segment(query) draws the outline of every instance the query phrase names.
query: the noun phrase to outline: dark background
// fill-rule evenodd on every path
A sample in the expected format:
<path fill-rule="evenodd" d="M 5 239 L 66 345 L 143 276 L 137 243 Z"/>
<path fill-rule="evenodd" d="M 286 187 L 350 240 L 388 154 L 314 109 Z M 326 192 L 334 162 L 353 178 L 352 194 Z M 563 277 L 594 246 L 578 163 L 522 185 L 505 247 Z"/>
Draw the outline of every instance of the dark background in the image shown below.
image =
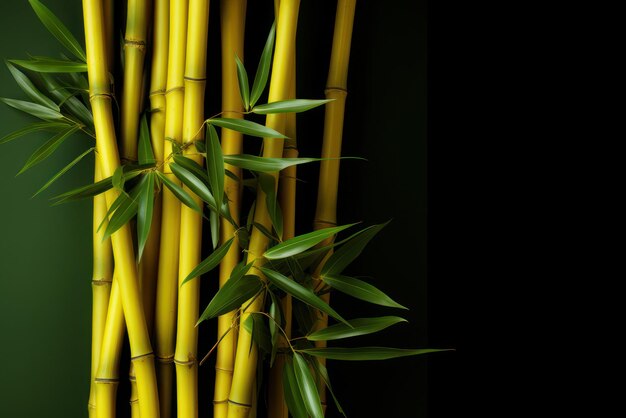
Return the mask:
<path fill-rule="evenodd" d="M 338 223 L 362 221 L 367 225 L 393 220 L 348 270 L 349 274 L 368 276 L 371 282 L 411 309 L 407 313 L 376 307 L 333 293 L 332 304 L 347 317 L 401 314 L 411 322 L 340 345 L 380 345 L 400 347 L 455 347 L 449 283 L 444 270 L 431 269 L 427 261 L 427 152 L 426 1 L 379 2 L 360 1 L 357 5 L 350 63 L 343 154 L 367 158 L 368 162 L 346 161 L 342 164 Z M 0 356 L 0 417 L 86 417 L 89 375 L 91 284 L 91 202 L 85 201 L 51 208 L 45 196 L 29 199 L 45 180 L 87 147 L 82 137 L 71 138 L 46 162 L 15 179 L 14 175 L 28 156 L 47 137 L 35 134 L 2 146 L 0 153 L 1 228 L 0 251 L 0 328 L 3 334 Z M 458 353 L 375 362 L 328 362 L 335 391 L 349 417 L 448 417 L 455 401 L 454 366 Z M 327 74 L 336 2 L 303 0 L 301 4 L 298 32 L 297 96 L 303 98 L 322 98 Z M 56 55 L 62 48 L 44 29 L 25 0 L 0 4 L 0 29 L 3 39 L 0 54 L 3 58 L 24 58 L 27 54 Z M 250 74 L 254 70 L 273 15 L 271 1 L 249 1 L 247 18 L 246 57 Z M 211 2 L 206 115 L 219 112 L 219 2 Z M 298 169 L 298 234 L 309 231 L 315 207 L 317 167 L 309 164 Z M 315 109 L 298 117 L 298 143 L 301 156 L 319 156 L 324 112 Z M 49 0 L 45 2 L 82 41 L 82 9 L 79 1 Z M 87 158 L 58 182 L 47 196 L 91 181 L 93 160 Z M 0 109 L 0 136 L 26 125 L 31 119 L 3 105 Z M 6 68 L 0 71 L 0 97 L 24 98 Z M 212 365 L 210 361 L 200 369 L 204 404 L 200 413 L 210 410 Z M 200 356 L 211 346 L 215 333 L 214 324 L 201 328 Z M 215 279 L 203 278 L 203 305 L 215 291 Z M 429 241 L 429 252 L 446 249 L 440 235 Z M 118 404 L 126 410 L 127 386 L 120 385 Z M 328 417 L 339 416 L 330 399 Z"/>

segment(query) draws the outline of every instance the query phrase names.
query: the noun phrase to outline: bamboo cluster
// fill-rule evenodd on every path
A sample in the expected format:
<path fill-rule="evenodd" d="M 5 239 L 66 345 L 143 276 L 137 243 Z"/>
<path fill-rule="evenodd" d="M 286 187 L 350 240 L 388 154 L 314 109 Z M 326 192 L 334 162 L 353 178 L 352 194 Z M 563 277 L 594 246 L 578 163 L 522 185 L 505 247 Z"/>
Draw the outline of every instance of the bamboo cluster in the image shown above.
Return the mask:
<path fill-rule="evenodd" d="M 210 0 L 127 0 L 124 11 L 114 7 L 114 0 L 83 0 L 86 55 L 66 28 L 37 0 L 29 0 L 46 26 L 80 61 L 56 60 L 54 72 L 67 73 L 74 84 L 81 86 L 77 72 L 88 71 L 88 99 L 50 93 L 62 102 L 53 103 L 11 67 L 16 79 L 39 104 L 28 106 L 3 98 L 4 103 L 40 117 L 58 119 L 53 129 L 79 130 L 95 138 L 94 184 L 58 196 L 61 201 L 93 196 L 93 286 L 91 381 L 88 404 L 89 418 L 113 418 L 122 407 L 117 403 L 121 369 L 129 370 L 131 414 L 133 418 L 198 418 L 200 405 L 212 398 L 214 418 L 256 418 L 265 404 L 268 418 L 322 417 L 326 410 L 326 389 L 330 387 L 325 359 L 350 360 L 383 359 L 436 351 L 379 347 L 327 348 L 327 341 L 372 333 L 404 320 L 398 317 L 345 319 L 328 304 L 331 288 L 370 303 L 396 308 L 405 308 L 371 285 L 342 273 L 383 225 L 373 225 L 337 242 L 335 235 L 355 224 L 337 226 L 337 198 L 350 48 L 356 0 L 338 0 L 325 100 L 297 99 L 296 42 L 300 0 L 275 0 L 274 19 L 251 86 L 247 75 L 252 66 L 243 64 L 247 0 L 222 0 L 211 6 Z M 313 231 L 296 234 L 297 164 L 320 161 L 319 185 Z M 324 104 L 325 112 L 321 158 L 301 158 L 297 147 L 296 114 Z M 221 89 L 207 88 L 207 72 L 219 64 L 207 61 L 213 45 L 208 44 L 210 8 L 219 6 L 221 42 Z M 214 393 L 199 393 L 200 353 L 215 353 Z M 201 314 L 201 276 L 216 268 L 220 288 Z M 198 346 L 198 326 L 216 317 L 217 333 L 212 349 Z M 125 23 L 121 59 L 116 47 L 115 15 L 123 12 Z M 205 97 L 222 95 L 219 113 L 205 110 Z M 263 138 L 257 155 L 247 154 L 246 136 Z M 130 341 L 131 364 L 121 364 L 125 335 Z M 203 237 L 210 236 L 212 247 L 203 261 Z M 20 64 L 45 74 L 41 61 Z M 267 83 L 269 87 L 266 103 L 259 104 Z M 265 124 L 255 122 L 252 116 L 265 118 Z M 119 68 L 122 82 L 113 82 Z M 329 326 L 329 314 L 338 322 Z M 267 379 L 258 379 L 267 369 Z M 119 102 L 119 119 L 114 117 Z"/>

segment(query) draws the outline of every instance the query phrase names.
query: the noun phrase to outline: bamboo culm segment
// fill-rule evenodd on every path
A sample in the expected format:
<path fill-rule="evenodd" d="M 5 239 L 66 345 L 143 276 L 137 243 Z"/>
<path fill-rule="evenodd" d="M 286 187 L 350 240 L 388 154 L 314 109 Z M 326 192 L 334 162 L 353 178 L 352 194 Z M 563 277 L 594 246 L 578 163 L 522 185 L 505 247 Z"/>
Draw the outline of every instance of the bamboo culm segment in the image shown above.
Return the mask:
<path fill-rule="evenodd" d="M 193 280 L 182 285 L 183 280 L 201 262 L 202 228 L 202 216 L 186 206 L 181 206 L 180 244 L 178 316 L 175 357 L 177 393 L 178 418 L 198 418 L 198 369 L 197 350 L 198 330 L 196 326 L 199 314 L 199 295 L 200 280 Z M 201 128 L 204 122 L 204 106 L 209 8 L 209 0 L 190 0 L 188 25 L 187 46 L 184 83 L 185 87 L 183 121 L 183 143 L 186 144 L 202 138 Z M 191 146 L 184 150 L 185 155 L 202 165 L 202 159 Z M 200 208 L 203 204 L 202 200 L 185 187 Z"/>
<path fill-rule="evenodd" d="M 325 105 L 325 120 L 320 169 L 318 196 L 315 217 L 313 226 L 316 230 L 336 225 L 337 219 L 337 200 L 343 125 L 347 92 L 347 81 L 349 58 L 356 0 L 338 0 L 329 72 L 325 93 L 326 99 L 335 99 Z M 315 285 L 320 285 L 319 273 L 332 253 L 332 249 L 317 267 L 313 279 Z M 318 382 L 318 390 L 324 411 L 326 410 L 326 388 L 324 382 Z M 321 312 L 321 319 L 317 324 L 316 329 L 326 328 L 328 324 L 328 316 Z M 330 299 L 330 293 L 326 293 L 320 296 L 327 304 Z M 316 341 L 316 347 L 326 347 L 326 341 Z M 335 239 L 333 238 L 319 245 L 328 245 Z M 319 358 L 320 363 L 325 365 L 325 359 Z"/>
<path fill-rule="evenodd" d="M 294 49 L 299 5 L 299 0 L 281 0 L 276 30 L 276 45 L 271 78 L 268 102 L 283 100 L 288 98 L 291 62 L 289 55 Z M 258 352 L 257 348 L 253 343 L 251 350 L 251 334 L 240 327 L 238 338 L 233 379 L 229 399 L 228 418 L 247 418 L 252 402 L 252 395 L 253 383 L 256 372 Z M 253 229 L 250 241 L 247 263 L 254 261 L 255 268 L 261 266 L 263 262 L 262 255 L 268 246 L 268 238 L 257 229 Z M 254 220 L 267 229 L 271 229 L 271 223 L 265 201 L 265 195 L 258 187 Z M 283 140 L 275 138 L 264 139 L 263 148 L 263 156 L 277 158 L 282 157 L 283 151 Z M 279 132 L 285 132 L 285 114 L 269 114 L 265 125 Z M 250 312 L 262 310 L 264 297 L 258 297 L 252 301 L 248 302 L 243 306 L 247 306 L 240 316 L 240 324 L 244 323 Z M 250 271 L 258 275 L 258 268 Z M 278 180 L 277 172 L 272 174 Z"/>
<path fill-rule="evenodd" d="M 293 238 L 295 234 L 297 168 L 295 164 L 281 171 L 278 197 L 283 215 L 283 240 Z M 268 418 L 288 418 L 289 411 L 284 397 L 283 378 L 283 370 L 286 359 L 284 354 L 278 353 L 274 364 L 271 368 L 269 377 Z M 298 153 L 296 135 L 296 113 L 290 113 L 286 115 L 285 135 L 290 138 L 284 142 L 283 158 L 298 158 Z M 282 308 L 285 319 L 284 329 L 287 338 L 291 338 L 292 318 L 292 295 L 286 294 L 281 300 Z M 288 98 L 292 99 L 296 98 L 296 73 L 295 50 L 291 54 L 291 77 Z M 281 333 L 277 343 L 281 348 L 289 347 L 285 337 Z"/>
<path fill-rule="evenodd" d="M 95 378 L 97 373 L 107 314 L 112 283 L 113 267 L 113 259 L 110 238 L 103 242 L 102 238 L 106 225 L 98 232 L 98 227 L 106 215 L 107 210 L 105 198 L 102 194 L 94 197 L 93 210 L 93 264 L 92 287 L 93 300 L 92 309 L 92 338 L 91 361 L 91 380 L 88 410 L 90 418 L 96 418 L 96 391 Z M 96 154 L 94 182 L 101 180 L 100 165 Z"/>
<path fill-rule="evenodd" d="M 115 269 L 131 346 L 131 356 L 135 365 L 138 394 L 142 402 L 142 415 L 146 418 L 159 418 L 158 396 L 152 348 L 144 315 L 130 227 L 125 225 L 112 235 L 111 239 L 115 261 Z M 103 177 L 110 177 L 120 165 L 112 114 L 107 65 L 103 11 L 103 3 L 99 0 L 83 0 L 85 38 L 86 44 L 90 98 L 94 119 L 97 147 L 101 160 L 101 173 Z M 112 189 L 105 194 L 108 208 L 120 194 L 117 190 Z"/>
<path fill-rule="evenodd" d="M 157 311 L 155 317 L 155 333 L 159 368 L 160 402 L 164 418 L 169 418 L 172 413 L 172 403 L 174 384 L 174 364 L 177 312 L 181 205 L 177 198 L 168 189 L 162 188 L 162 209 L 161 238 L 157 287 Z M 184 99 L 184 75 L 187 34 L 188 0 L 170 2 L 169 17 L 169 30 L 167 74 L 165 100 L 165 120 L 163 150 L 163 157 L 165 162 L 173 149 L 171 141 L 181 143 Z M 179 185 L 179 181 L 171 172 L 168 161 L 164 163 L 163 172 L 172 181 Z"/>
<path fill-rule="evenodd" d="M 233 118 L 242 118 L 243 107 L 241 102 L 237 78 L 236 64 L 234 59 L 235 53 L 243 62 L 244 56 L 244 37 L 247 0 L 221 0 L 220 9 L 222 56 L 222 108 L 224 117 Z M 214 418 L 226 418 L 228 413 L 228 401 L 232 380 L 237 338 L 237 329 L 230 330 L 235 319 L 236 310 L 218 317 L 217 340 L 226 334 L 217 348 L 215 371 Z M 222 243 L 235 235 L 235 241 L 220 264 L 219 279 L 220 287 L 224 285 L 229 278 L 232 271 L 239 261 L 240 252 L 234 228 L 230 222 L 222 219 L 220 230 L 220 242 Z M 229 206 L 233 220 L 238 224 L 240 220 L 239 214 L 241 206 L 241 183 L 226 176 L 224 182 L 224 189 L 229 201 Z M 241 154 L 243 149 L 242 134 L 236 131 L 226 129 L 221 131 L 221 144 L 224 155 Z M 241 168 L 225 164 L 225 168 L 233 172 L 236 176 L 241 177 Z"/>

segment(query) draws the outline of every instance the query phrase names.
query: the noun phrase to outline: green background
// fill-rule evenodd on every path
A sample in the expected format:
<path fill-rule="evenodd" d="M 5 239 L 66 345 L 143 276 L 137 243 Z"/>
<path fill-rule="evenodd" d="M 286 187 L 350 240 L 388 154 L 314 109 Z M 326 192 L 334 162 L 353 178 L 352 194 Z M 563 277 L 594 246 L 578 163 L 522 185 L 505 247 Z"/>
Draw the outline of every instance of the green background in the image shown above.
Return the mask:
<path fill-rule="evenodd" d="M 86 201 L 51 207 L 47 196 L 91 181 L 93 158 L 87 158 L 54 185 L 51 192 L 31 199 L 32 194 L 53 174 L 89 146 L 83 137 L 73 136 L 47 161 L 18 177 L 14 177 L 30 154 L 48 137 L 44 134 L 33 134 L 0 147 L 0 335 L 0 417 L 86 417 L 89 376 L 91 294 L 91 203 Z M 344 162 L 342 172 L 339 224 L 362 220 L 365 224 L 379 223 L 394 219 L 347 272 L 371 277 L 371 282 L 411 309 L 405 316 L 411 321 L 380 334 L 346 342 L 341 345 L 385 345 L 401 347 L 426 347 L 426 149 L 425 14 L 423 2 L 394 2 L 394 7 L 385 7 L 384 2 L 360 1 L 357 5 L 350 70 L 343 154 L 367 157 L 368 163 Z M 409 358 L 384 362 L 330 362 L 329 368 L 335 389 L 349 417 L 399 416 L 406 417 L 427 416 L 426 358 Z M 298 37 L 298 97 L 323 97 L 334 15 L 334 2 L 302 0 Z M 0 58 L 23 58 L 27 55 L 56 55 L 62 49 L 40 24 L 26 0 L 0 2 Z M 247 32 L 260 34 L 245 41 L 254 63 L 271 21 L 271 1 L 250 1 Z M 298 192 L 299 234 L 308 231 L 314 209 L 316 170 L 313 166 L 298 172 L 304 182 Z M 323 111 L 299 117 L 298 136 L 302 156 L 318 156 Z M 48 0 L 44 1 L 82 42 L 82 9 L 78 0 Z M 333 294 L 333 306 L 348 317 L 405 313 L 365 305 Z M 0 136 L 24 126 L 32 119 L 1 104 L 0 109 Z M 25 98 L 5 68 L 0 68 L 0 97 Z M 219 70 L 209 65 L 208 106 L 219 104 L 219 96 L 210 92 L 219 90 Z M 211 8 L 210 46 L 219 42 L 217 0 Z M 127 399 L 122 387 L 118 403 L 125 408 Z M 214 50 L 210 50 L 209 60 L 220 55 Z M 337 416 L 333 406 L 329 406 L 329 416 Z M 210 366 L 200 372 L 211 376 Z M 207 393 L 207 405 L 213 393 Z"/>

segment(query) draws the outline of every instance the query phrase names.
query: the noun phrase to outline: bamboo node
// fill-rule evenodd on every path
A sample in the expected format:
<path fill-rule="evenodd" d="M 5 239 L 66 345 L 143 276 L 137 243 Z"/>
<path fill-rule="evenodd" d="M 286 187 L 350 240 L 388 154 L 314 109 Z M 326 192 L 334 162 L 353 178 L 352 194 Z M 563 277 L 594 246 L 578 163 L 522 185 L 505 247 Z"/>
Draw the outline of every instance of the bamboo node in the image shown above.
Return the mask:
<path fill-rule="evenodd" d="M 96 383 L 113 384 L 118 384 L 119 382 L 119 378 L 99 378 L 97 377 L 93 379 Z"/>
<path fill-rule="evenodd" d="M 102 278 L 100 279 L 92 279 L 92 285 L 98 286 L 111 285 L 112 281 L 112 279 Z"/>
<path fill-rule="evenodd" d="M 180 91 L 184 92 L 184 86 L 176 86 L 178 87 L 173 87 L 165 91 L 165 95 L 166 95 L 172 92 L 176 91 Z"/>
<path fill-rule="evenodd" d="M 160 95 L 164 95 L 166 94 L 166 90 L 164 89 L 159 89 L 157 90 L 152 91 L 149 93 L 149 97 Z"/>
<path fill-rule="evenodd" d="M 229 400 L 227 399 L 223 399 L 225 400 L 213 400 L 213 404 L 215 405 L 216 404 L 223 404 L 228 403 Z"/>
<path fill-rule="evenodd" d="M 173 355 L 169 356 L 158 356 L 157 354 L 156 359 L 157 361 L 164 364 L 168 364 L 173 362 L 174 361 L 174 357 Z"/>
<path fill-rule="evenodd" d="M 228 399 L 228 403 L 231 404 L 243 407 L 244 408 L 250 408 L 253 406 L 250 404 L 246 404 L 237 402 L 230 399 Z"/>
<path fill-rule="evenodd" d="M 206 82 L 206 78 L 197 78 L 189 76 L 184 76 L 184 80 L 186 81 L 197 82 Z"/>
<path fill-rule="evenodd" d="M 225 372 L 231 374 L 233 373 L 233 369 L 231 367 L 230 369 L 218 367 L 216 365 L 215 370 L 218 371 Z"/>
<path fill-rule="evenodd" d="M 335 222 L 325 220 L 321 219 L 314 219 L 313 223 L 314 225 L 314 226 L 318 224 L 334 226 L 337 226 L 337 223 Z"/>
<path fill-rule="evenodd" d="M 138 355 L 130 358 L 132 359 L 129 360 L 133 361 L 147 357 L 151 357 L 150 356 L 154 357 L 154 353 L 153 352 L 149 352 L 149 353 Z"/>
<path fill-rule="evenodd" d="M 197 359 L 193 358 L 190 360 L 185 361 L 179 360 L 178 361 L 175 357 L 173 361 L 176 365 L 185 366 L 192 366 L 196 364 L 197 363 Z"/>
<path fill-rule="evenodd" d="M 97 99 L 101 98 L 105 98 L 111 100 L 113 99 L 113 97 L 111 93 L 107 92 L 101 92 L 103 93 L 97 92 L 92 92 L 91 94 L 90 92 L 89 98 L 90 102 Z"/>
<path fill-rule="evenodd" d="M 135 48 L 142 52 L 145 52 L 146 48 L 146 42 L 141 40 L 128 39 L 124 39 L 124 50 L 127 46 Z"/>
<path fill-rule="evenodd" d="M 327 94 L 331 92 L 338 92 L 344 94 L 346 97 L 348 93 L 347 89 L 341 87 L 331 86 L 327 86 L 324 91 L 325 94 Z"/>

